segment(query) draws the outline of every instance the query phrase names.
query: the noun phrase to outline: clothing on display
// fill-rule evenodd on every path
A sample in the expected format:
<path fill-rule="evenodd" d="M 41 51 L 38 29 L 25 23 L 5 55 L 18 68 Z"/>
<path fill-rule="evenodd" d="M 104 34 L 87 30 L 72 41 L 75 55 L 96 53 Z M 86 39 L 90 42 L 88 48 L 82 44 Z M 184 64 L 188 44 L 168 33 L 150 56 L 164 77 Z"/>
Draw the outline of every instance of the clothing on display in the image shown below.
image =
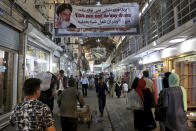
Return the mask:
<path fill-rule="evenodd" d="M 188 106 L 196 106 L 196 61 L 179 61 L 175 63 L 175 71 L 178 75 L 179 73 L 180 79 L 180 86 L 182 86 L 186 89 L 187 93 L 187 102 Z"/>

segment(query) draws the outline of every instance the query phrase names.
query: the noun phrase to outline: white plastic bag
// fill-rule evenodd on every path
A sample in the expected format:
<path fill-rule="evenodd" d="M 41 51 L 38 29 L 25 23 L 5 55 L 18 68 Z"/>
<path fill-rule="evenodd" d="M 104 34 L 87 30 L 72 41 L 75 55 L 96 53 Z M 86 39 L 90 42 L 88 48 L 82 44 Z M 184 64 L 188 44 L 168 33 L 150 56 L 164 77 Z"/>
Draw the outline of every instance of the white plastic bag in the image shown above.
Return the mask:
<path fill-rule="evenodd" d="M 129 96 L 128 100 L 129 104 L 129 108 L 133 110 L 143 110 L 144 109 L 143 102 L 140 95 L 134 90 L 136 89 L 132 89 L 129 94 L 128 96 Z"/>
<path fill-rule="evenodd" d="M 49 89 L 50 87 L 50 86 L 52 75 L 51 73 L 43 72 L 39 73 L 36 75 L 36 78 L 40 79 L 42 82 L 40 86 L 40 90 L 43 91 L 45 91 Z"/>

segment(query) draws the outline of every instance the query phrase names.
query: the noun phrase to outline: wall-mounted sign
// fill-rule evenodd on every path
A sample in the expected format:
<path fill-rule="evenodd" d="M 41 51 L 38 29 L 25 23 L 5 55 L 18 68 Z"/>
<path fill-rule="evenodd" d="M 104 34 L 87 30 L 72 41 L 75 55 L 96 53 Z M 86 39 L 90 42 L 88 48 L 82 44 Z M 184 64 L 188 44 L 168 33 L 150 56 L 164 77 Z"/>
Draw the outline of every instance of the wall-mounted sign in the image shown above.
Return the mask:
<path fill-rule="evenodd" d="M 64 3 L 62 4 L 56 4 L 55 7 L 55 36 L 86 36 L 90 37 L 101 36 L 122 35 L 130 35 L 139 34 L 139 5 L 136 3 L 124 3 L 116 4 L 101 6 L 87 6 L 89 7 L 71 5 L 69 4 Z"/>

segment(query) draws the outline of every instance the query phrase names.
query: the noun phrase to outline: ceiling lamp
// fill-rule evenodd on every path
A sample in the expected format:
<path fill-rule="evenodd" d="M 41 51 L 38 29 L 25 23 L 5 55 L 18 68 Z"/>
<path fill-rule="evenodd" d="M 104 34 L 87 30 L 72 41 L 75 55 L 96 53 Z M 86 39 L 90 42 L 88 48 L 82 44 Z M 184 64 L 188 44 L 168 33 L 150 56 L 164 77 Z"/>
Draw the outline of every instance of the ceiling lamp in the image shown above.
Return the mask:
<path fill-rule="evenodd" d="M 101 5 L 101 0 L 97 0 L 96 3 L 97 6 L 101 6 L 102 4 Z"/>
<path fill-rule="evenodd" d="M 182 42 L 186 40 L 186 37 L 179 37 L 181 38 L 176 38 L 169 41 L 169 43 L 178 43 Z"/>
<path fill-rule="evenodd" d="M 99 37 L 96 41 L 97 42 L 99 43 L 100 41 Z"/>
<path fill-rule="evenodd" d="M 153 44 L 153 46 L 156 46 L 157 45 L 157 41 L 154 41 Z"/>
<path fill-rule="evenodd" d="M 138 63 L 141 65 L 142 63 L 143 65 L 143 62 L 141 58 Z"/>

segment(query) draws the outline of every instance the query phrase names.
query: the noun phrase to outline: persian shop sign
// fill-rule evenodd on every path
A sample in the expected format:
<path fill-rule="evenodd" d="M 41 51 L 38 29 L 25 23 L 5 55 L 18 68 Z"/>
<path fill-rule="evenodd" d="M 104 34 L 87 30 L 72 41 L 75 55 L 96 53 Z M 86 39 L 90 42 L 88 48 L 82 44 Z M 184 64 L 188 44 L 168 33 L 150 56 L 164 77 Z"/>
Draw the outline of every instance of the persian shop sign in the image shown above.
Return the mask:
<path fill-rule="evenodd" d="M 78 6 L 66 4 L 56 4 L 55 7 L 55 36 L 71 36 L 69 35 L 76 36 L 92 37 L 101 36 L 123 35 L 138 35 L 139 33 L 139 5 L 136 3 L 122 3 L 118 4 L 115 4 L 103 6 L 86 7 L 82 6 Z"/>

